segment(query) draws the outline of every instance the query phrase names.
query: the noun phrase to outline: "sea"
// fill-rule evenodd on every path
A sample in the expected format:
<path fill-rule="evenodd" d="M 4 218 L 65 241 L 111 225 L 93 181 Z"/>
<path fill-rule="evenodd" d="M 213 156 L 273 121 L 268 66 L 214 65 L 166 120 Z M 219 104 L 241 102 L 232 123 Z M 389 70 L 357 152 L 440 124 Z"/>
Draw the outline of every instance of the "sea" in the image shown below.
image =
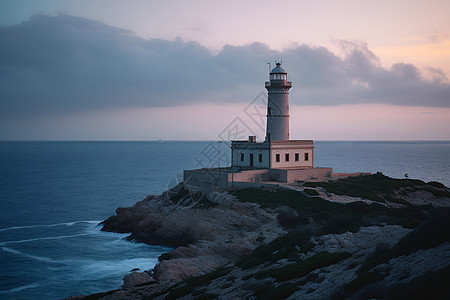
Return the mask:
<path fill-rule="evenodd" d="M 99 223 L 115 213 L 115 208 L 131 206 L 148 195 L 159 194 L 180 182 L 184 169 L 229 165 L 230 151 L 228 142 L 206 141 L 20 141 L 6 142 L 0 144 L 0 299 L 58 299 L 76 295 L 92 294 L 120 288 L 124 276 L 134 269 L 149 270 L 155 266 L 158 256 L 172 249 L 131 242 L 126 240 L 127 234 L 102 232 Z M 315 141 L 315 167 L 333 167 L 335 172 L 379 172 L 395 178 L 413 178 L 425 181 L 438 181 L 450 187 L 450 141 Z"/>

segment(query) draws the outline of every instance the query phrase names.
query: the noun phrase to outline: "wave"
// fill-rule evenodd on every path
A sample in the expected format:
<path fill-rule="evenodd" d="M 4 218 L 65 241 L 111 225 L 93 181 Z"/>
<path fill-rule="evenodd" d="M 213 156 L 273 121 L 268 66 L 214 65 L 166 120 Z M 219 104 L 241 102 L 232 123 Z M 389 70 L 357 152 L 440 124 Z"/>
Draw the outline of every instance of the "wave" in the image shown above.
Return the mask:
<path fill-rule="evenodd" d="M 58 262 L 46 257 L 37 256 L 29 254 L 27 254 L 23 252 L 9 248 L 5 247 L 1 247 L 2 250 L 6 252 L 12 253 L 18 255 L 24 256 L 30 258 L 43 262 L 48 263 L 58 263 Z"/>
<path fill-rule="evenodd" d="M 10 241 L 0 242 L 0 246 L 3 246 L 8 244 L 23 243 L 35 241 L 44 240 L 58 239 L 65 238 L 69 238 L 82 236 L 93 235 L 90 233 L 84 233 L 82 234 L 69 235 L 59 236 L 54 236 L 44 237 L 29 239 L 13 241 Z"/>
<path fill-rule="evenodd" d="M 5 228 L 0 228 L 0 232 L 3 231 L 15 230 L 22 229 L 43 228 L 49 227 L 66 226 L 72 226 L 76 224 L 83 223 L 94 224 L 98 224 L 102 221 L 76 221 L 72 222 L 61 223 L 51 224 L 37 225 L 17 226 Z"/>
<path fill-rule="evenodd" d="M 4 290 L 0 291 L 0 294 L 11 293 L 13 293 L 21 291 L 26 289 L 38 287 L 40 285 L 37 283 L 33 283 L 31 284 L 30 284 L 7 290 Z"/>

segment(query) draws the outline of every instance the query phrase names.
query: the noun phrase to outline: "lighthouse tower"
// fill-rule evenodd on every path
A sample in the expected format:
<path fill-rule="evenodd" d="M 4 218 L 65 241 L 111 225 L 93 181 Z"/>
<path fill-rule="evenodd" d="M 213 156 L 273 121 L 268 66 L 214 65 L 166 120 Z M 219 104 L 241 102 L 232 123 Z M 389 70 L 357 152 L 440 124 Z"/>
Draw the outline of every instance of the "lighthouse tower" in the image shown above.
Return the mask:
<path fill-rule="evenodd" d="M 264 83 L 268 93 L 266 135 L 265 141 L 257 141 L 257 136 L 249 136 L 247 140 L 231 140 L 231 166 L 224 168 L 204 168 L 193 170 L 185 170 L 183 184 L 184 188 L 206 194 L 216 190 L 259 186 L 260 183 L 271 184 L 278 182 L 293 184 L 303 181 L 320 179 L 324 180 L 332 177 L 332 168 L 314 168 L 314 140 L 300 140 L 290 139 L 289 132 L 289 91 L 293 84 L 287 80 L 287 72 L 282 68 L 281 63 L 276 63 L 276 67 L 271 70 L 269 81 Z"/>
<path fill-rule="evenodd" d="M 267 120 L 265 141 L 285 141 L 289 140 L 289 90 L 292 86 L 292 82 L 287 81 L 287 72 L 282 68 L 281 63 L 277 62 L 275 68 L 270 73 L 270 81 L 265 82 L 265 87 L 268 91 Z"/>

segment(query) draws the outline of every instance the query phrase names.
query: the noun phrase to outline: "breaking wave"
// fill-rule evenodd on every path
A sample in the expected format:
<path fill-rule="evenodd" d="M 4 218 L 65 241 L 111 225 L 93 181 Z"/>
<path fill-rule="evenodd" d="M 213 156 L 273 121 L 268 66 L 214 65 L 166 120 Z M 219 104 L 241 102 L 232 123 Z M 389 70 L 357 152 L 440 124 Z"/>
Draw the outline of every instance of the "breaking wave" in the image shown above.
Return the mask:
<path fill-rule="evenodd" d="M 94 224 L 98 224 L 102 221 L 77 221 L 73 222 L 69 222 L 52 224 L 37 225 L 17 226 L 5 228 L 0 228 L 0 232 L 3 231 L 16 230 L 21 229 L 25 229 L 44 228 L 48 227 L 67 226 L 71 226 L 82 223 Z"/>

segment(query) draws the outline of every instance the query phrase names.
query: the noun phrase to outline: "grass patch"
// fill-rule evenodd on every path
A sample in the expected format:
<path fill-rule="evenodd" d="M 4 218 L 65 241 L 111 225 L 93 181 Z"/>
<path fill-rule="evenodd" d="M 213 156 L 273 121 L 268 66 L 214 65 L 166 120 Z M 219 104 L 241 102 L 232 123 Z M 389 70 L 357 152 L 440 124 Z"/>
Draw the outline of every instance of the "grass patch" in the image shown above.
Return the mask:
<path fill-rule="evenodd" d="M 308 195 L 311 196 L 319 196 L 319 194 L 316 190 L 312 189 L 304 189 L 303 192 Z"/>
<path fill-rule="evenodd" d="M 438 196 L 448 195 L 450 193 L 440 189 L 444 186 L 436 182 L 426 183 L 420 180 L 406 179 L 396 179 L 385 176 L 380 173 L 372 175 L 355 176 L 339 179 L 335 181 L 321 182 L 306 182 L 304 186 L 315 187 L 323 187 L 329 192 L 339 195 L 346 195 L 354 197 L 359 197 L 375 201 L 384 202 L 387 195 L 391 195 L 398 189 L 408 187 L 413 187 L 416 189 L 424 189 Z M 404 204 L 402 200 L 391 197 L 387 200 L 394 202 L 400 202 Z"/>
<path fill-rule="evenodd" d="M 400 284 L 396 285 L 389 290 L 389 299 L 397 300 L 406 299 L 448 299 L 450 292 L 450 286 L 448 283 L 450 276 L 450 266 L 447 266 L 446 268 L 420 276 L 405 284 Z"/>
<path fill-rule="evenodd" d="M 434 181 L 430 181 L 432 182 L 428 182 L 427 185 L 432 186 L 438 188 L 447 188 L 444 184 Z"/>
<path fill-rule="evenodd" d="M 380 255 L 374 256 L 369 256 L 358 271 L 360 273 L 367 272 L 375 266 L 388 261 L 393 258 L 395 258 L 403 255 L 407 255 L 420 249 L 428 249 L 436 247 L 445 242 L 450 242 L 450 208 L 440 208 L 436 209 L 430 210 L 428 214 L 427 219 L 423 222 L 411 232 L 398 241 L 399 242 L 390 249 L 385 251 L 381 251 Z"/>
<path fill-rule="evenodd" d="M 218 278 L 226 275 L 230 272 L 231 268 L 220 267 L 216 270 L 209 273 L 203 275 L 190 278 L 183 281 L 168 289 L 168 290 L 153 296 L 154 297 L 168 293 L 163 299 L 177 299 L 181 297 L 189 294 L 193 294 L 198 293 L 201 287 L 207 285 L 212 281 Z M 207 299 L 214 299 L 212 298 L 204 298 Z M 154 299 L 150 298 L 148 299 Z"/>
<path fill-rule="evenodd" d="M 205 293 L 195 298 L 197 300 L 209 300 L 216 299 L 219 297 L 215 294 L 211 293 Z"/>
<path fill-rule="evenodd" d="M 421 249 L 428 249 L 436 247 L 445 242 L 450 242 L 450 208 L 442 208 L 430 210 L 426 220 L 401 239 L 391 248 L 383 244 L 378 245 L 372 254 L 368 256 L 361 266 L 356 272 L 359 276 L 345 286 L 345 293 L 347 297 L 369 285 L 383 279 L 383 275 L 369 270 L 376 266 L 385 263 L 394 258 L 409 254 Z M 398 294 L 402 291 L 397 290 Z M 402 299 L 409 299 L 407 297 Z"/>
<path fill-rule="evenodd" d="M 340 234 L 348 231 L 357 232 L 363 226 L 390 224 L 398 224 L 410 228 L 418 225 L 425 217 L 423 211 L 416 207 L 396 208 L 390 208 L 377 203 L 369 204 L 362 202 L 356 202 L 345 204 L 330 202 L 317 197 L 308 197 L 296 191 L 284 190 L 267 191 L 260 189 L 245 189 L 234 192 L 240 201 L 257 203 L 264 207 L 274 207 L 287 206 L 296 210 L 297 215 L 288 215 L 278 216 L 278 221 L 286 227 L 295 227 L 306 222 L 298 222 L 294 219 L 301 214 L 302 218 L 311 219 L 318 229 L 314 232 L 295 232 L 282 236 L 267 244 L 256 248 L 252 253 L 238 261 L 236 265 L 244 269 L 248 269 L 266 263 L 272 263 L 280 259 L 293 257 L 300 247 L 301 251 L 307 252 L 314 246 L 310 244 L 305 245 L 312 235 L 322 235 L 332 233 Z"/>
<path fill-rule="evenodd" d="M 290 283 L 285 283 L 276 287 L 270 286 L 270 285 L 266 288 L 261 291 L 260 290 L 257 296 L 255 292 L 255 295 L 257 300 L 272 300 L 285 299 L 292 295 L 295 292 L 300 289 L 300 287 L 294 284 Z"/>
<path fill-rule="evenodd" d="M 300 246 L 300 253 L 306 253 L 313 249 L 315 245 L 311 240 L 308 240 L 308 241 Z"/>
<path fill-rule="evenodd" d="M 283 211 L 277 215 L 277 219 L 280 225 L 281 225 L 286 228 L 294 228 L 300 225 L 304 225 L 309 223 L 309 221 L 307 217 L 303 215 L 299 215 L 294 213 Z"/>
<path fill-rule="evenodd" d="M 328 266 L 337 263 L 342 260 L 351 256 L 351 253 L 345 252 L 338 252 L 334 253 L 324 252 L 320 252 L 305 260 L 297 263 L 290 264 L 280 268 L 274 269 L 269 269 L 265 270 L 246 276 L 246 279 L 253 277 L 258 279 L 270 277 L 275 278 L 277 282 L 282 282 L 301 277 L 305 276 L 316 269 Z"/>
<path fill-rule="evenodd" d="M 307 243 L 311 236 L 310 232 L 296 232 L 281 236 L 269 243 L 256 248 L 253 252 L 237 261 L 235 264 L 245 270 L 268 262 L 272 263 L 284 258 L 288 258 L 289 254 L 294 253 L 298 251 L 296 246 L 302 247 L 301 246 Z"/>
<path fill-rule="evenodd" d="M 351 253 L 345 252 L 339 252 L 333 253 L 325 252 L 321 252 L 299 263 L 291 264 L 276 270 L 272 274 L 271 272 L 271 277 L 275 278 L 277 282 L 281 282 L 296 278 L 302 277 L 314 270 L 331 265 L 337 263 L 342 260 L 351 256 Z"/>
<path fill-rule="evenodd" d="M 238 198 L 240 202 L 250 202 L 259 204 L 263 208 L 276 208 L 281 206 L 285 206 L 302 211 L 332 211 L 336 209 L 334 203 L 318 198 L 312 198 L 307 196 L 300 192 L 291 190 L 281 189 L 270 191 L 257 188 L 245 188 L 233 192 L 232 194 Z"/>
<path fill-rule="evenodd" d="M 325 225 L 324 232 L 329 233 L 342 233 L 348 231 L 357 231 L 361 226 L 380 225 L 383 223 L 390 224 L 406 224 L 410 227 L 420 222 L 424 217 L 420 208 L 415 207 L 397 208 L 390 208 L 376 203 L 368 204 L 359 201 L 346 204 L 331 202 L 318 197 L 309 197 L 300 192 L 291 190 L 281 189 L 270 191 L 254 188 L 248 188 L 235 191 L 232 193 L 238 198 L 240 202 L 250 202 L 259 204 L 262 208 L 278 208 L 284 206 L 296 210 L 296 214 L 283 212 L 278 215 L 278 222 L 287 228 L 292 228 L 304 224 L 311 219 L 317 226 Z"/>
<path fill-rule="evenodd" d="M 346 296 L 347 295 L 351 295 L 357 291 L 370 284 L 373 283 L 377 282 L 383 279 L 383 276 L 378 273 L 370 272 L 365 272 L 352 281 L 346 284 L 345 289 Z"/>

